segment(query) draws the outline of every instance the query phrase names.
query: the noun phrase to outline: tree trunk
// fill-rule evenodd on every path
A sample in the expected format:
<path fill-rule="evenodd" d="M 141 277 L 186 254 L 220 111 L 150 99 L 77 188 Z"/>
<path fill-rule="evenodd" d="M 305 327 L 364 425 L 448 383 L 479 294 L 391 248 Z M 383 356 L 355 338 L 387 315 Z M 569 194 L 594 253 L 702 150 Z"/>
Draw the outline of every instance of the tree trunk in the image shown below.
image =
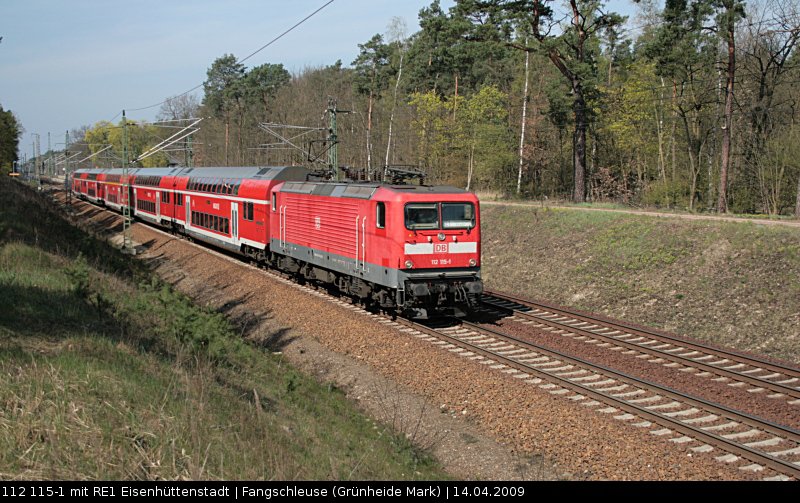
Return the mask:
<path fill-rule="evenodd" d="M 582 87 L 580 82 L 577 78 L 573 78 L 573 89 L 575 96 L 573 107 L 575 119 L 575 130 L 573 138 L 573 164 L 574 180 L 573 201 L 577 203 L 585 202 L 585 183 L 586 161 L 586 133 L 587 127 L 586 120 L 587 110 Z"/>
<path fill-rule="evenodd" d="M 454 101 L 453 106 L 453 120 L 455 123 L 458 103 L 458 74 L 456 74 L 455 77 Z"/>
<path fill-rule="evenodd" d="M 728 56 L 726 91 L 726 97 L 724 115 L 724 125 L 721 150 L 721 159 L 720 182 L 718 200 L 718 213 L 727 213 L 728 209 L 727 204 L 727 191 L 728 175 L 730 164 L 730 157 L 732 130 L 733 101 L 735 70 L 735 53 L 734 22 L 731 16 L 726 24 Z"/>
<path fill-rule="evenodd" d="M 529 61 L 530 51 L 525 50 L 525 75 L 523 99 L 522 118 L 519 151 L 519 160 L 518 175 L 516 191 L 518 196 L 521 192 L 521 186 L 524 163 L 524 145 L 526 128 L 527 110 L 529 87 Z"/>
<path fill-rule="evenodd" d="M 671 140 L 671 171 L 672 169 L 671 181 L 674 183 L 676 179 L 677 151 L 676 131 L 678 118 L 677 107 L 677 83 L 673 80 L 672 107 L 672 115 L 673 119 L 672 123 Z"/>
<path fill-rule="evenodd" d="M 403 66 L 404 52 L 401 52 L 400 57 L 399 68 L 394 90 L 392 107 L 389 121 L 388 136 L 384 170 L 384 179 L 388 174 L 388 167 L 390 164 L 390 155 L 393 136 L 393 125 L 396 107 L 398 90 L 401 79 Z"/>
<path fill-rule="evenodd" d="M 666 162 L 664 150 L 663 109 L 663 89 L 662 89 L 659 102 L 655 107 L 655 115 L 657 131 L 658 146 L 659 158 L 658 156 L 659 171 L 661 176 L 662 182 L 666 182 Z M 661 83 L 663 88 L 664 84 L 664 80 L 662 76 Z M 659 107 L 660 104 L 662 108 Z"/>
<path fill-rule="evenodd" d="M 229 150 L 229 121 L 227 117 L 226 116 L 225 127 L 225 166 L 229 166 L 229 158 L 228 154 Z"/>
<path fill-rule="evenodd" d="M 242 146 L 242 135 L 244 116 L 243 118 L 244 113 L 241 108 L 240 109 L 237 119 L 237 165 L 242 165 L 242 155 L 243 151 Z"/>
<path fill-rule="evenodd" d="M 474 151 L 476 139 L 475 141 L 474 137 L 470 148 L 468 167 L 468 177 L 465 191 L 466 190 L 469 191 L 471 186 L 471 182 L 473 171 L 474 155 Z"/>
<path fill-rule="evenodd" d="M 715 155 L 716 147 L 719 141 L 719 134 L 716 126 L 713 130 L 713 135 L 712 142 L 708 159 L 708 164 L 707 168 L 708 172 L 708 192 L 706 205 L 708 210 L 712 211 L 714 207 L 714 189 L 715 185 L 713 180 Z M 716 110 L 718 114 L 721 101 L 722 81 L 722 75 L 721 70 L 718 71 L 717 88 L 717 95 Z"/>
<path fill-rule="evenodd" d="M 798 176 L 797 196 L 796 196 L 795 217 L 799 219 L 800 219 L 800 173 Z"/>
<path fill-rule="evenodd" d="M 373 98 L 372 90 L 370 93 L 368 103 L 367 130 L 366 138 L 367 148 L 367 174 L 368 180 L 372 179 L 371 175 L 372 171 L 371 165 L 372 155 L 372 142 L 371 138 L 372 122 Z"/>
<path fill-rule="evenodd" d="M 696 135 L 692 135 L 689 125 L 688 117 L 685 111 L 681 111 L 681 116 L 683 120 L 687 142 L 687 152 L 689 159 L 689 163 L 691 179 L 691 189 L 689 197 L 689 211 L 693 211 L 694 207 L 694 203 L 698 168 L 696 168 L 695 146 L 696 142 Z M 697 157 L 697 162 L 699 162 L 699 154 Z"/>

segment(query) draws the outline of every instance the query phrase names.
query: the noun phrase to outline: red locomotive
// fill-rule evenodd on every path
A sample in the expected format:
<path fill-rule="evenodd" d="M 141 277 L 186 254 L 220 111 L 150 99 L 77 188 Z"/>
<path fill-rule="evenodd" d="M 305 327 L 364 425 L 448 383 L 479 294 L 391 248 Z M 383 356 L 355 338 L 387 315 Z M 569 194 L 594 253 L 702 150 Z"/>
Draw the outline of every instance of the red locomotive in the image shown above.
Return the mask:
<path fill-rule="evenodd" d="M 309 281 L 330 285 L 367 303 L 421 318 L 435 312 L 449 311 L 461 314 L 475 304 L 483 290 L 480 274 L 480 235 L 479 202 L 472 193 L 449 187 L 308 181 L 312 173 L 301 167 L 244 167 L 240 168 L 163 168 L 131 169 L 125 181 L 121 169 L 79 170 L 73 174 L 72 189 L 78 196 L 119 211 L 128 203 L 135 217 L 210 244 L 241 254 Z"/>

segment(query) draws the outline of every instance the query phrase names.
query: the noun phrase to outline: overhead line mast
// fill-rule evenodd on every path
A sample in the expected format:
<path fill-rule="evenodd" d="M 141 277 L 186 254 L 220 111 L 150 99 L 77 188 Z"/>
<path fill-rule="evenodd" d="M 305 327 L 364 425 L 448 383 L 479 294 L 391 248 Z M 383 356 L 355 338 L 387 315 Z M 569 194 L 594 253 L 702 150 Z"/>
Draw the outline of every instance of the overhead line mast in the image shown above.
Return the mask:
<path fill-rule="evenodd" d="M 123 253 L 135 254 L 135 251 L 132 246 L 131 229 L 131 196 L 128 165 L 128 125 L 125 110 L 122 113 L 123 127 L 122 172 L 122 178 L 125 204 L 122 205 L 123 209 Z"/>
<path fill-rule="evenodd" d="M 328 107 L 327 112 L 329 116 L 329 136 L 327 140 L 329 144 L 328 155 L 328 160 L 329 168 L 334 174 L 336 181 L 341 181 L 344 179 L 342 170 L 340 168 L 338 160 L 338 147 L 337 124 L 337 113 L 351 113 L 351 111 L 343 110 L 338 110 L 336 100 L 332 97 L 328 97 Z"/>

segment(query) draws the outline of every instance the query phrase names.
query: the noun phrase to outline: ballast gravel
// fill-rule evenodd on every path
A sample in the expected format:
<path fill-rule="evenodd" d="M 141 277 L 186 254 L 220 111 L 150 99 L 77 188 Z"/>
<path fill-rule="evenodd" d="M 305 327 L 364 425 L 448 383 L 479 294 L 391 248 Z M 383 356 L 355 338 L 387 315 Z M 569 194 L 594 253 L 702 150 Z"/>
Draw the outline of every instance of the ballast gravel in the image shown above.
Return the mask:
<path fill-rule="evenodd" d="M 717 449 L 707 452 L 691 450 L 700 446 L 697 442 L 669 441 L 681 437 L 674 433 L 657 436 L 660 427 L 636 418 L 549 392 L 545 383 L 530 384 L 386 325 L 352 307 L 348 308 L 292 287 L 232 258 L 210 253 L 191 243 L 135 223 L 133 230 L 134 241 L 142 244 L 139 257 L 149 261 L 157 274 L 200 303 L 215 307 L 236 305 L 226 313 L 246 325 L 248 337 L 280 347 L 287 360 L 317 376 L 320 381 L 335 383 L 378 420 L 405 433 L 417 445 L 429 449 L 453 476 L 468 479 L 662 480 L 735 480 L 768 477 L 768 471 L 756 473 L 737 469 L 749 463 L 715 461 L 725 454 Z M 97 226 L 109 229 L 120 223 L 82 203 L 76 203 L 76 212 L 92 213 Z"/>

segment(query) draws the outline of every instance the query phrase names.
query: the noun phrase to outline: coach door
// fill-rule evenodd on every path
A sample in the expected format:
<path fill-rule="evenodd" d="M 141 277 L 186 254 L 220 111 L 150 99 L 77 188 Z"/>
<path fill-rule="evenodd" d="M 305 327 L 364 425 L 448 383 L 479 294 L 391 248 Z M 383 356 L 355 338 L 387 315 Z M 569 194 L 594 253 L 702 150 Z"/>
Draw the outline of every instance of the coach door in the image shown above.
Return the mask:
<path fill-rule="evenodd" d="M 177 201 L 178 193 L 175 189 L 177 184 L 173 182 L 172 188 L 173 189 L 169 191 L 170 197 L 169 203 L 168 203 L 170 211 L 169 212 L 170 220 L 173 226 L 178 218 L 177 212 L 178 210 L 177 205 Z"/>
<path fill-rule="evenodd" d="M 231 203 L 231 236 L 235 244 L 238 244 L 238 203 Z"/>
<path fill-rule="evenodd" d="M 186 193 L 184 202 L 185 204 L 185 228 L 190 228 L 192 224 L 192 222 L 190 218 L 191 207 L 191 203 L 190 196 Z"/>

